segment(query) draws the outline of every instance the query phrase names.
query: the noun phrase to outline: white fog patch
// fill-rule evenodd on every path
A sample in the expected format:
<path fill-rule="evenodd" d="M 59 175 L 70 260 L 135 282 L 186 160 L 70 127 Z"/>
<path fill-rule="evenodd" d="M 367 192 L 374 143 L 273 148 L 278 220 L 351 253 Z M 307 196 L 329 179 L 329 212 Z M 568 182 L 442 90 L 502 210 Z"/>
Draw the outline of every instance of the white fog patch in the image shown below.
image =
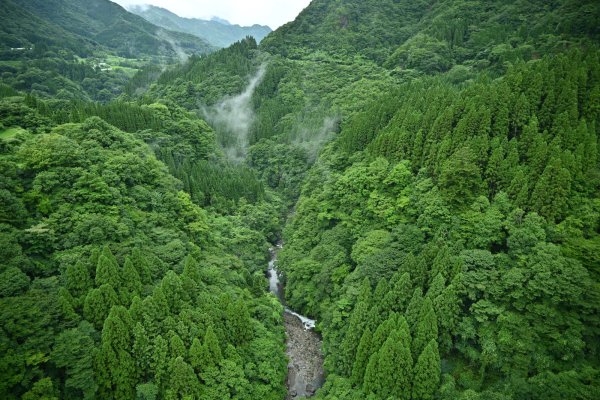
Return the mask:
<path fill-rule="evenodd" d="M 169 43 L 174 52 L 175 52 L 180 63 L 184 63 L 188 61 L 189 56 L 167 32 L 160 28 L 157 32 L 157 36 L 161 39 Z"/>
<path fill-rule="evenodd" d="M 324 118 L 319 129 L 315 130 L 302 128 L 295 134 L 293 143 L 304 149 L 307 153 L 311 161 L 314 161 L 317 157 L 319 152 L 325 143 L 327 143 L 335 137 L 340 118 L 336 116 L 328 116 Z"/>
<path fill-rule="evenodd" d="M 124 3 L 126 4 L 123 4 L 124 8 L 129 11 L 139 11 L 143 12 L 147 11 L 150 7 L 150 5 L 148 4 L 129 4 L 126 2 L 121 2 L 117 1 L 117 3 Z"/>
<path fill-rule="evenodd" d="M 261 82 L 264 77 L 266 70 L 266 65 L 262 64 L 259 68 L 255 75 L 251 78 L 249 83 L 243 92 L 235 96 L 226 97 L 218 103 L 211 107 L 202 109 L 202 113 L 206 120 L 213 125 L 216 129 L 225 152 L 230 160 L 235 161 L 240 161 L 244 159 L 249 145 L 249 133 L 252 125 L 255 119 L 255 114 L 251 102 L 252 96 L 256 88 Z"/>

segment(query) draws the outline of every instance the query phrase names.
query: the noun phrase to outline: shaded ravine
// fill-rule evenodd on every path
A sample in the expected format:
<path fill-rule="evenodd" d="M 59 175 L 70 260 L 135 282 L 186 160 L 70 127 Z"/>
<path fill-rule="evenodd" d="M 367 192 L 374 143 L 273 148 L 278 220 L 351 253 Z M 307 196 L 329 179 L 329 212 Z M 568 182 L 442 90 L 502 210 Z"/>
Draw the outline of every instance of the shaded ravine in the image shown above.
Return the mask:
<path fill-rule="evenodd" d="M 323 367 L 323 357 L 321 351 L 321 337 L 313 330 L 316 322 L 297 313 L 287 307 L 284 300 L 283 289 L 276 266 L 277 258 L 277 251 L 282 247 L 278 244 L 277 248 L 270 249 L 271 259 L 268 265 L 269 288 L 272 293 L 277 296 L 285 308 L 284 321 L 287 339 L 286 343 L 287 347 L 286 352 L 288 359 L 288 372 L 287 381 L 288 393 L 286 398 L 288 400 L 312 396 L 323 383 L 324 378 Z"/>

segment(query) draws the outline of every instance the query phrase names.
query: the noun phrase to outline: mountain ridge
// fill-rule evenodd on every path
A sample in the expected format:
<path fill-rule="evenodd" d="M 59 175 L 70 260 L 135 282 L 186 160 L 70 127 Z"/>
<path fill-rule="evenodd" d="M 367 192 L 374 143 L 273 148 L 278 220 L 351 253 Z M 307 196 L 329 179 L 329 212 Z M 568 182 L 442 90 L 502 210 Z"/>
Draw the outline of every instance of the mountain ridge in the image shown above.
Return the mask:
<path fill-rule="evenodd" d="M 67 47 L 79 54 L 84 54 L 103 47 L 112 50 L 118 55 L 129 57 L 136 57 L 146 55 L 177 56 L 180 51 L 202 54 L 213 51 L 214 47 L 198 37 L 183 33 L 166 30 L 151 23 L 136 15 L 130 13 L 120 6 L 107 0 L 93 0 L 84 2 L 79 0 L 51 0 L 47 1 L 29 0 L 17 3 L 11 0 L 7 0 L 2 4 L 3 10 L 1 19 L 0 35 L 4 39 L 0 42 L 18 44 L 10 47 L 28 47 L 35 44 L 58 45 Z M 36 32 L 48 32 L 37 36 Z"/>
<path fill-rule="evenodd" d="M 528 400 L 597 399 L 600 388 L 600 50 L 600 2 L 588 0 L 314 0 L 297 18 L 258 43 L 251 36 L 210 54 L 165 67 L 164 59 L 120 60 L 101 53 L 107 49 L 93 40 L 82 43 L 100 56 L 83 59 L 69 52 L 85 37 L 48 23 L 44 32 L 32 28 L 22 34 L 54 39 L 53 47 L 6 51 L 0 70 L 0 397 L 10 400 L 93 398 L 278 400 L 303 397 L 303 388 L 284 382 L 314 360 L 327 372 L 324 382 L 303 385 L 315 400 Z M 323 361 L 306 345 L 286 358 L 294 340 L 282 318 L 284 307 L 267 289 L 266 268 L 277 266 L 287 307 L 314 320 L 322 340 Z M 59 15 L 72 28 L 83 27 L 89 16 L 80 8 L 71 15 Z M 94 65 L 103 57 L 116 68 L 105 70 Z M 94 38 L 106 24 L 90 20 Z M 21 7 L 19 18 L 38 18 Z M 67 4 L 75 0 L 50 0 L 49 4 Z"/>
<path fill-rule="evenodd" d="M 271 28 L 265 25 L 255 24 L 251 26 L 242 26 L 238 24 L 232 24 L 227 21 L 217 17 L 210 20 L 205 20 L 197 18 L 190 18 L 182 17 L 167 9 L 151 5 L 135 5 L 128 8 L 129 11 L 139 16 L 156 25 L 169 29 L 194 35 L 201 38 L 218 47 L 226 47 L 248 36 L 252 36 L 259 42 L 271 32 Z"/>

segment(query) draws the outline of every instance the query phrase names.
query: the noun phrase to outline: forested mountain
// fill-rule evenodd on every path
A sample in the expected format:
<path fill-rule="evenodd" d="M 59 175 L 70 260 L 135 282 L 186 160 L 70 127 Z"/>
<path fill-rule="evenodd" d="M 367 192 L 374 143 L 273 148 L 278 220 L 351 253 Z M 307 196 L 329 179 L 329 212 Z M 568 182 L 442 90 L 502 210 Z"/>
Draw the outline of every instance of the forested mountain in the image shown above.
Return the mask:
<path fill-rule="evenodd" d="M 283 273 L 286 306 L 316 319 L 323 341 L 325 380 L 317 399 L 463 399 L 596 399 L 600 390 L 600 81 L 599 4 L 594 1 L 404 1 L 315 0 L 293 21 L 258 42 L 248 37 L 224 49 L 165 68 L 160 59 L 109 59 L 116 66 L 108 72 L 96 67 L 111 47 L 77 31 L 75 21 L 89 23 L 93 32 L 105 22 L 89 22 L 92 7 L 35 11 L 6 1 L 0 6 L 29 21 L 20 31 L 56 40 L 41 54 L 18 50 L 2 52 L 0 99 L 0 397 L 10 399 L 66 398 L 109 399 L 283 399 L 286 395 L 284 308 L 266 289 L 267 248 L 281 242 L 277 265 Z M 3 47 L 13 47 L 14 34 L 4 26 Z M 74 49 L 90 51 L 85 61 Z"/>
<path fill-rule="evenodd" d="M 58 124 L 40 115 L 16 96 L 2 100 L 0 110 L 3 123 L 24 128 L 16 132 L 3 132 L 1 160 L 2 178 L 1 239 L 2 259 L 0 315 L 2 322 L 0 373 L 2 398 L 136 398 L 180 398 L 182 394 L 218 399 L 240 394 L 247 398 L 281 398 L 285 369 L 280 306 L 264 292 L 262 268 L 267 242 L 254 221 L 264 207 L 255 202 L 224 216 L 205 210 L 192 202 L 190 196 L 142 141 L 94 116 L 81 123 Z M 161 130 L 167 135 L 160 149 L 165 155 L 173 142 L 173 151 L 203 161 L 213 154 L 212 132 L 206 124 L 162 105 L 149 106 L 162 115 Z"/>
<path fill-rule="evenodd" d="M 196 18 L 183 18 L 163 8 L 150 5 L 137 5 L 129 8 L 129 11 L 142 17 L 148 21 L 156 25 L 170 30 L 187 33 L 197 36 L 205 40 L 212 45 L 218 47 L 226 47 L 248 36 L 252 36 L 259 42 L 272 31 L 269 27 L 256 24 L 252 26 L 243 26 L 230 24 L 226 21 L 217 19 L 209 20 L 204 20 Z"/>
<path fill-rule="evenodd" d="M 11 48 L 48 47 L 59 47 L 68 49 L 80 56 L 87 56 L 102 48 L 108 49 L 117 55 L 131 58 L 155 55 L 164 56 L 176 56 L 180 52 L 201 54 L 213 50 L 212 46 L 202 39 L 188 34 L 162 29 L 133 14 L 129 13 L 118 5 L 108 0 L 92 0 L 88 1 L 76 0 L 30 0 L 20 1 L 6 0 L 1 3 L 0 26 L 0 50 L 4 51 Z"/>
<path fill-rule="evenodd" d="M 156 78 L 167 65 L 187 59 L 189 55 L 206 53 L 216 49 L 205 41 L 191 35 L 169 31 L 151 24 L 108 0 L 83 1 L 79 0 L 26 1 L 18 2 L 7 0 L 0 3 L 0 72 L 3 84 L 48 99 L 95 101 L 106 102 L 118 95 L 129 92 L 130 80 L 144 87 L 145 80 L 138 78 L 131 80 L 138 71 L 145 70 L 139 75 Z"/>
<path fill-rule="evenodd" d="M 534 1 L 521 0 L 509 1 L 494 0 L 490 1 L 434 0 L 401 1 L 391 0 L 339 1 L 315 0 L 294 21 L 283 26 L 264 42 L 264 48 L 272 53 L 283 54 L 291 58 L 302 58 L 318 49 L 344 57 L 360 54 L 390 68 L 414 69 L 427 73 L 446 71 L 456 64 L 466 63 L 478 68 L 487 67 L 490 63 L 509 61 L 531 57 L 532 53 L 544 52 L 566 44 L 559 39 L 590 39 L 597 40 L 599 35 L 597 2 L 592 0 Z"/>
<path fill-rule="evenodd" d="M 330 377 L 322 397 L 361 398 L 371 393 L 376 398 L 471 398 L 478 393 L 497 398 L 594 398 L 596 392 L 598 320 L 599 181 L 597 119 L 597 104 L 599 53 L 572 52 L 512 68 L 501 80 L 477 82 L 460 89 L 437 78 L 408 84 L 343 125 L 339 137 L 312 169 L 285 235 L 286 247 L 280 261 L 287 274 L 287 298 L 291 305 L 321 318 Z"/>

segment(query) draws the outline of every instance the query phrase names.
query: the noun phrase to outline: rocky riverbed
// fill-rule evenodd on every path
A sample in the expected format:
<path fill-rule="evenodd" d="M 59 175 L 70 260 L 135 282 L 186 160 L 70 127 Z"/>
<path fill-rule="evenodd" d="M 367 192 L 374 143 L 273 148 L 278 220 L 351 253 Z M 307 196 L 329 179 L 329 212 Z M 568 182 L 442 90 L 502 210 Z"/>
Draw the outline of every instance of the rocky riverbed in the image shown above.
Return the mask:
<path fill-rule="evenodd" d="M 296 316 L 288 312 L 284 314 L 287 337 L 287 355 L 289 360 L 288 367 L 288 376 L 287 380 L 288 392 L 287 399 L 290 400 L 299 398 L 312 396 L 315 392 L 323 383 L 323 359 L 321 351 L 321 339 L 317 333 L 311 329 L 306 329 L 301 320 Z"/>
<path fill-rule="evenodd" d="M 287 381 L 288 393 L 286 399 L 290 400 L 311 397 L 324 382 L 323 363 L 323 358 L 321 350 L 321 337 L 314 331 L 315 321 L 301 315 L 286 307 L 284 297 L 283 290 L 276 267 L 277 251 L 281 246 L 276 249 L 271 249 L 272 258 L 269 263 L 268 274 L 271 292 L 279 298 L 285 308 L 284 320 L 287 338 L 286 342 L 287 348 L 286 352 L 288 359 L 288 374 Z"/>

